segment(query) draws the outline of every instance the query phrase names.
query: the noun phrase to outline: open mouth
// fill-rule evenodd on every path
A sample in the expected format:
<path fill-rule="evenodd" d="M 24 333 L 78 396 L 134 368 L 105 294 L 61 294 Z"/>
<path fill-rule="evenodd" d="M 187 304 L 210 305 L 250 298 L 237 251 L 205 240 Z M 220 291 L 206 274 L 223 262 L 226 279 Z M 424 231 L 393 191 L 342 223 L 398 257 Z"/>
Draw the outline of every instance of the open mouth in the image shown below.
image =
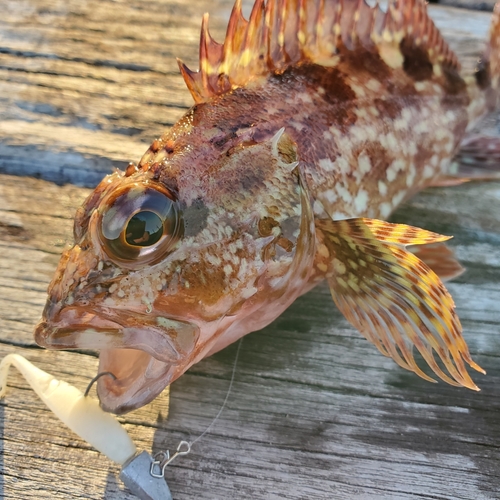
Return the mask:
<path fill-rule="evenodd" d="M 55 304 L 48 303 L 44 312 L 44 319 L 36 326 L 35 339 L 38 344 L 49 349 L 93 349 L 100 350 L 99 373 L 109 372 L 114 375 L 98 378 L 97 390 L 101 405 L 104 410 L 119 414 L 138 408 L 150 402 L 168 385 L 182 373 L 195 348 L 199 333 L 198 326 L 188 322 L 152 315 L 141 315 L 107 309 L 103 311 L 89 311 L 80 306 L 68 306 L 58 310 Z"/>
<path fill-rule="evenodd" d="M 107 349 L 100 352 L 99 363 L 99 373 L 108 372 L 112 373 L 114 377 L 109 376 L 100 377 L 97 383 L 97 391 L 100 403 L 104 410 L 117 414 L 122 414 L 141 407 L 155 399 L 168 385 L 180 375 L 180 367 L 160 361 L 144 351 L 133 349 Z"/>

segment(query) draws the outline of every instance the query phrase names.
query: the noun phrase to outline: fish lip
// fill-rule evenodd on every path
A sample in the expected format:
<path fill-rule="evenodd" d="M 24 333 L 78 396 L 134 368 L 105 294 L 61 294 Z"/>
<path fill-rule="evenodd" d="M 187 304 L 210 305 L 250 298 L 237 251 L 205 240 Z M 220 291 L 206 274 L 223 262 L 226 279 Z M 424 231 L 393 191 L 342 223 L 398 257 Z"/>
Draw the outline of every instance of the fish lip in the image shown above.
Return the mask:
<path fill-rule="evenodd" d="M 176 365 L 183 361 L 194 350 L 199 334 L 199 327 L 194 323 L 156 314 L 144 314 L 134 313 L 124 319 L 122 312 L 117 313 L 113 311 L 100 308 L 89 309 L 78 305 L 61 308 L 54 314 L 45 315 L 35 328 L 34 336 L 37 343 L 41 346 L 50 349 L 94 349 L 100 351 L 106 349 L 134 349 L 143 351 L 160 361 L 171 364 Z"/>

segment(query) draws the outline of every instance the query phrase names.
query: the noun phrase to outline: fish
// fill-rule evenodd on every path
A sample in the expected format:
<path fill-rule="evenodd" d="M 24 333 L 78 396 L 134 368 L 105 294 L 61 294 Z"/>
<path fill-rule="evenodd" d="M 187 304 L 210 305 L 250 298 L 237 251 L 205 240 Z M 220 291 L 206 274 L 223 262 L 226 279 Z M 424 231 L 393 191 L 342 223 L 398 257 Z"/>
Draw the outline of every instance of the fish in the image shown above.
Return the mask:
<path fill-rule="evenodd" d="M 384 355 L 428 381 L 436 381 L 415 361 L 416 351 L 436 376 L 451 385 L 478 390 L 466 367 L 485 372 L 472 360 L 453 300 L 442 281 L 463 271 L 446 242 L 450 238 L 421 228 L 386 221 L 400 204 L 426 187 L 459 183 L 475 177 L 470 163 L 466 173 L 453 160 L 466 136 L 480 118 L 497 107 L 500 72 L 500 5 L 495 6 L 487 48 L 475 72 L 464 76 L 457 58 L 430 18 L 424 0 L 390 0 L 385 10 L 361 0 L 256 0 L 248 20 L 242 14 L 241 1 L 235 1 L 223 44 L 212 39 L 205 14 L 201 27 L 199 69 L 194 72 L 178 59 L 179 68 L 195 104 L 174 126 L 155 139 L 140 161 L 105 177 L 77 211 L 74 223 L 74 244 L 64 252 L 48 290 L 46 306 L 34 333 L 37 344 L 50 349 L 92 349 L 100 351 L 99 372 L 111 372 L 113 377 L 99 377 L 97 390 L 102 408 L 120 415 L 149 403 L 194 364 L 275 320 L 300 296 L 326 280 L 334 302 L 348 321 Z M 484 178 L 499 172 L 489 163 Z"/>

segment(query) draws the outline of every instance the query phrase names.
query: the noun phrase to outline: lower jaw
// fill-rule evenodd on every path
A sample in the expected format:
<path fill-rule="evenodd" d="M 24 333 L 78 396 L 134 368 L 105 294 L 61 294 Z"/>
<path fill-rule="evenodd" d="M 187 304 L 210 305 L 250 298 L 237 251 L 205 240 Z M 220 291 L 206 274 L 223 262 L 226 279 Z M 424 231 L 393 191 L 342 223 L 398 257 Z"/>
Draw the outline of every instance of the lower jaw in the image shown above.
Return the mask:
<path fill-rule="evenodd" d="M 99 363 L 99 373 L 108 372 L 114 376 L 100 377 L 97 384 L 97 391 L 102 409 L 117 414 L 122 414 L 144 406 L 158 396 L 170 383 L 174 377 L 175 367 L 162 361 L 157 360 L 146 352 L 134 349 L 106 349 L 101 351 Z"/>

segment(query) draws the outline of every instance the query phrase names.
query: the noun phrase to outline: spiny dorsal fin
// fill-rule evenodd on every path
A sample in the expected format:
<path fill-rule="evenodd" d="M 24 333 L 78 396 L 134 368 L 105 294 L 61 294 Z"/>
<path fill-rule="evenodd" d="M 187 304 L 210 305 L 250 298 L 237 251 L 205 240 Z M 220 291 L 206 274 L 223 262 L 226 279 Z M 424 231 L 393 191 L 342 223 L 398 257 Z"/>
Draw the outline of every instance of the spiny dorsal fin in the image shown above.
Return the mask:
<path fill-rule="evenodd" d="M 242 15 L 241 0 L 236 0 L 229 22 L 224 44 L 217 43 L 210 35 L 208 28 L 208 14 L 203 17 L 200 44 L 200 69 L 194 73 L 178 59 L 180 69 L 186 83 L 196 102 L 202 102 L 271 74 L 284 72 L 288 67 L 308 62 L 331 67 L 339 63 L 344 50 L 352 51 L 361 48 L 378 54 L 392 68 L 409 65 L 406 69 L 410 75 L 413 64 L 416 71 L 420 71 L 419 65 L 427 64 L 432 71 L 432 66 L 439 65 L 458 70 L 459 64 L 456 56 L 449 47 L 428 15 L 425 0 L 390 0 L 385 13 L 377 6 L 371 7 L 363 0 L 256 0 L 248 22 Z"/>

